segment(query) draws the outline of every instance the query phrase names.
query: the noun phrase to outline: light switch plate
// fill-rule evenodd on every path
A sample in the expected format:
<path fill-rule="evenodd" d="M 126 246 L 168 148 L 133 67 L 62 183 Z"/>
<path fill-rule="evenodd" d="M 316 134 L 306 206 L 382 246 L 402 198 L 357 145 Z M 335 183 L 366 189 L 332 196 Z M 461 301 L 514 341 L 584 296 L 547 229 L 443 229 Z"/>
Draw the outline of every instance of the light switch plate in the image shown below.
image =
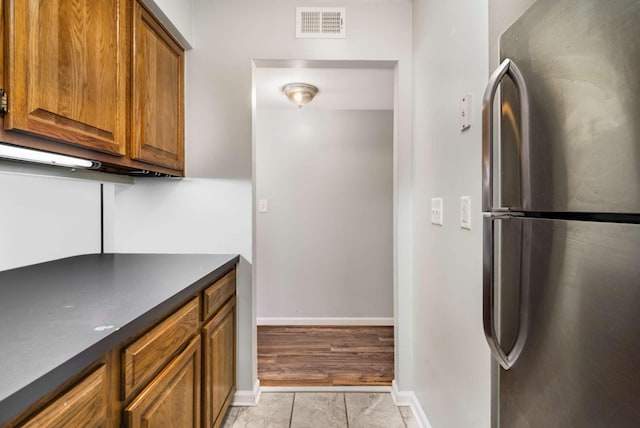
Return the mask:
<path fill-rule="evenodd" d="M 431 223 L 433 224 L 443 226 L 443 198 L 431 198 Z"/>
<path fill-rule="evenodd" d="M 464 229 L 471 230 L 471 212 L 470 214 L 471 207 L 471 202 L 469 196 L 462 196 L 460 199 L 460 227 Z"/>
<path fill-rule="evenodd" d="M 258 202 L 258 211 L 261 213 L 267 213 L 268 211 L 268 200 L 266 199 L 260 199 Z"/>

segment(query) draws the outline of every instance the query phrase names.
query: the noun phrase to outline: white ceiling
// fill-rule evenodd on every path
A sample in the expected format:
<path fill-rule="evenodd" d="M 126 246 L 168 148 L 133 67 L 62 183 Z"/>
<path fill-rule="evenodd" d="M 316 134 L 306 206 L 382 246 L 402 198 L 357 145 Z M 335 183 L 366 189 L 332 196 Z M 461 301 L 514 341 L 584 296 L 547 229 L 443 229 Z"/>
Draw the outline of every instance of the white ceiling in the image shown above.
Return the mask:
<path fill-rule="evenodd" d="M 316 96 L 304 109 L 345 110 L 392 110 L 394 95 L 394 70 L 389 68 L 361 68 L 357 69 L 349 68 L 291 68 L 257 67 L 255 73 L 256 97 L 256 108 L 280 108 L 297 109 L 295 105 L 289 101 L 282 91 L 282 87 L 288 83 L 298 82 L 311 84 L 319 88 L 319 92 Z"/>

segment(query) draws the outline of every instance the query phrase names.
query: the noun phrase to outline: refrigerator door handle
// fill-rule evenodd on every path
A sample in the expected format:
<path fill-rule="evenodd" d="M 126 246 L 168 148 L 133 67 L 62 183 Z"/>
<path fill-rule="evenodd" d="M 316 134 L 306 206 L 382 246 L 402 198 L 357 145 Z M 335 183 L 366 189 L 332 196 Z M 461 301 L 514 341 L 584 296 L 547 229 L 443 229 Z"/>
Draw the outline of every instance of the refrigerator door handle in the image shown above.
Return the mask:
<path fill-rule="evenodd" d="M 488 83 L 483 97 L 482 116 L 482 168 L 483 176 L 482 180 L 483 186 L 482 209 L 485 212 L 501 210 L 494 206 L 493 187 L 494 165 L 494 131 L 493 126 L 494 116 L 493 107 L 496 91 L 503 78 L 508 75 L 514 83 L 517 90 L 521 106 L 519 145 L 521 154 L 520 159 L 522 195 L 522 207 L 529 206 L 531 192 L 529 134 L 529 99 L 527 87 L 523 75 L 513 60 L 506 58 L 496 69 L 491 76 Z"/>
<path fill-rule="evenodd" d="M 483 249 L 483 325 L 485 336 L 494 357 L 505 370 L 509 370 L 516 362 L 521 354 L 525 344 L 528 332 L 529 292 L 528 278 L 530 254 L 530 240 L 531 236 L 530 225 L 525 224 L 522 239 L 522 261 L 520 279 L 520 309 L 517 336 L 511 351 L 505 352 L 499 341 L 496 326 L 495 297 L 495 281 L 494 268 L 495 264 L 494 233 L 494 225 L 495 221 L 513 218 L 513 215 L 507 214 L 505 215 L 486 215 L 483 220 L 483 234 L 484 238 Z"/>

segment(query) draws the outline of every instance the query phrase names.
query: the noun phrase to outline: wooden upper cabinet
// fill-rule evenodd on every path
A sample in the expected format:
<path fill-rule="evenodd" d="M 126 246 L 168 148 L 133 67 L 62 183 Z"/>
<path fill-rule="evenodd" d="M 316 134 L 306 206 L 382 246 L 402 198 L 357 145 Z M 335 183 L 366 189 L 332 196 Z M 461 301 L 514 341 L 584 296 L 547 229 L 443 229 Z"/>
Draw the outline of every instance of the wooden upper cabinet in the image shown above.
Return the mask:
<path fill-rule="evenodd" d="M 127 0 L 7 0 L 6 19 L 8 26 L 6 69 L 5 83 L 9 100 L 9 110 L 4 119 L 4 129 L 22 131 L 116 155 L 125 155 L 128 123 L 127 84 L 129 46 Z"/>
<path fill-rule="evenodd" d="M 184 51 L 167 32 L 143 6 L 134 1 L 132 75 L 132 130 L 131 157 L 136 160 L 177 170 L 183 170 L 184 159 Z"/>

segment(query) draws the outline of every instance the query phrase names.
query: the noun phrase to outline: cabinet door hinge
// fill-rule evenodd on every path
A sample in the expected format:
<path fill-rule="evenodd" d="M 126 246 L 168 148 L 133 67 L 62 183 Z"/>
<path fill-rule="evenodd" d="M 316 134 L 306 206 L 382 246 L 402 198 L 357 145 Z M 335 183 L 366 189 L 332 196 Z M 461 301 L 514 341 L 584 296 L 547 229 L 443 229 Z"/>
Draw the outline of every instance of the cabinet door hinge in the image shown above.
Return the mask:
<path fill-rule="evenodd" d="M 6 92 L 3 88 L 0 88 L 0 115 L 3 116 L 8 110 L 8 98 Z"/>

